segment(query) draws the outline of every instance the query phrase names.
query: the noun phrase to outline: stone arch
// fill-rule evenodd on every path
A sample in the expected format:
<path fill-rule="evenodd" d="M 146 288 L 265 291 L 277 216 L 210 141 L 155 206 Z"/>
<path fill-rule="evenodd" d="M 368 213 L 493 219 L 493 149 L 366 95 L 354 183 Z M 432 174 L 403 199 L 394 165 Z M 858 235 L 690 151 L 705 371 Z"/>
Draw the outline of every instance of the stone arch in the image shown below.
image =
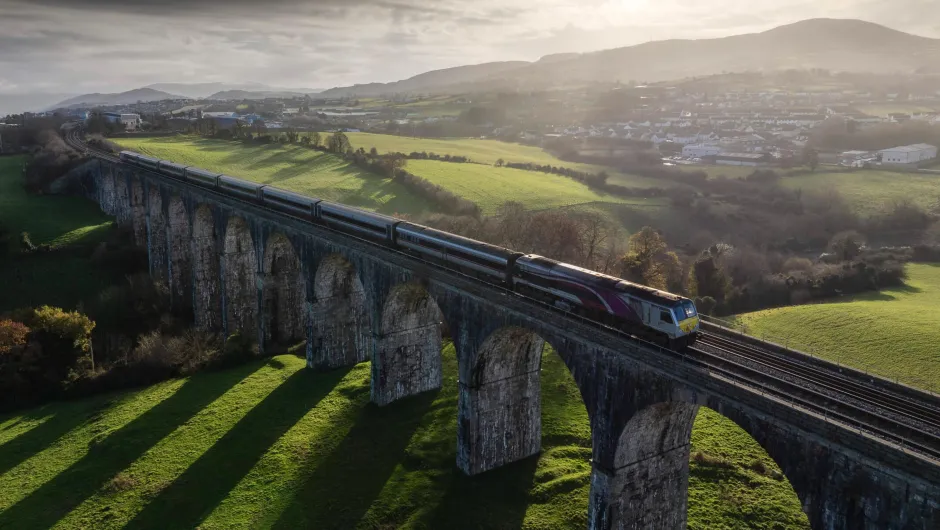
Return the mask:
<path fill-rule="evenodd" d="M 144 197 L 144 189 L 140 178 L 136 177 L 131 177 L 129 194 L 130 204 L 130 219 L 133 231 L 135 244 L 139 247 L 144 248 L 148 248 L 147 233 L 147 212 Z"/>
<path fill-rule="evenodd" d="M 437 304 L 424 287 L 414 282 L 396 285 L 387 297 L 382 309 L 376 350 L 372 365 L 372 401 L 381 406 L 411 395 L 440 388 L 442 380 L 442 364 L 441 357 L 443 316 Z"/>
<path fill-rule="evenodd" d="M 264 333 L 265 341 L 273 344 L 288 345 L 298 342 L 304 338 L 306 311 L 305 307 L 306 289 L 301 263 L 295 250 L 289 239 L 278 232 L 269 238 L 264 254 L 263 310 Z"/>
<path fill-rule="evenodd" d="M 691 438 L 693 426 L 698 413 L 707 408 L 685 401 L 669 401 L 652 404 L 634 413 L 627 422 L 618 439 L 611 469 L 595 469 L 592 481 L 592 501 L 600 500 L 606 509 L 595 515 L 593 523 L 599 528 L 646 528 L 683 529 L 687 528 Z M 775 462 L 780 462 L 760 437 L 755 437 L 747 427 L 739 424 L 733 416 L 725 418 L 743 428 L 767 453 Z M 602 500 L 595 497 L 601 490 L 607 498 Z M 718 465 L 728 465 L 720 460 Z"/>
<path fill-rule="evenodd" d="M 555 355 L 545 348 L 547 342 L 534 331 L 516 326 L 506 326 L 487 335 L 476 352 L 472 353 L 466 380 L 461 380 L 458 409 L 458 467 L 468 475 L 475 475 L 537 454 L 541 451 L 542 433 L 542 369 L 543 355 Z M 579 387 L 578 398 L 583 408 L 586 424 L 590 421 Z M 573 376 L 565 363 L 566 372 L 576 387 Z"/>
<path fill-rule="evenodd" d="M 194 211 L 192 227 L 192 247 L 193 301 L 196 326 L 202 329 L 211 330 L 222 330 L 222 297 L 220 279 L 220 245 L 213 216 L 209 206 L 202 204 Z"/>
<path fill-rule="evenodd" d="M 162 195 L 160 190 L 156 186 L 150 185 L 148 192 L 148 246 L 151 275 L 158 280 L 167 281 L 167 221 L 164 213 Z"/>
<path fill-rule="evenodd" d="M 344 257 L 337 253 L 322 259 L 315 274 L 313 290 L 314 298 L 310 319 L 311 328 L 307 351 L 308 366 L 312 368 L 335 368 L 354 365 L 367 360 L 371 357 L 371 326 L 364 288 L 353 265 Z"/>
<path fill-rule="evenodd" d="M 186 209 L 181 197 L 174 194 L 170 199 L 168 207 L 167 225 L 170 281 L 174 305 L 178 307 L 192 307 L 192 285 L 193 281 L 192 266 L 193 262 L 192 258 L 191 227 Z"/>
<path fill-rule="evenodd" d="M 253 238 L 248 223 L 240 217 L 231 217 L 226 227 L 223 250 L 224 255 L 226 332 L 230 334 L 240 331 L 255 339 L 258 327 L 257 323 L 258 303 L 257 274 L 258 270 Z"/>

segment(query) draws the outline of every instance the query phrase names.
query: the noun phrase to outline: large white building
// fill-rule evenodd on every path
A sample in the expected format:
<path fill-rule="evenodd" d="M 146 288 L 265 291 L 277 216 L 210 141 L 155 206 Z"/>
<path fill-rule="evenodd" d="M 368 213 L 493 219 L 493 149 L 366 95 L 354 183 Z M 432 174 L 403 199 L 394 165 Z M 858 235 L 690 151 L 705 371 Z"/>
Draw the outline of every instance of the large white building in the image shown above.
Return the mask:
<path fill-rule="evenodd" d="M 685 145 L 682 149 L 682 157 L 701 157 L 720 154 L 721 150 L 720 146 L 714 145 L 697 144 L 693 145 Z"/>
<path fill-rule="evenodd" d="M 926 144 L 913 144 L 915 145 L 904 146 L 887 149 L 881 151 L 883 164 L 915 164 L 924 161 L 933 159 L 937 157 L 938 147 Z"/>
<path fill-rule="evenodd" d="M 109 121 L 113 123 L 119 123 L 123 125 L 126 130 L 136 130 L 140 126 L 142 121 L 140 115 L 135 113 L 125 113 L 105 112 L 101 115 Z"/>

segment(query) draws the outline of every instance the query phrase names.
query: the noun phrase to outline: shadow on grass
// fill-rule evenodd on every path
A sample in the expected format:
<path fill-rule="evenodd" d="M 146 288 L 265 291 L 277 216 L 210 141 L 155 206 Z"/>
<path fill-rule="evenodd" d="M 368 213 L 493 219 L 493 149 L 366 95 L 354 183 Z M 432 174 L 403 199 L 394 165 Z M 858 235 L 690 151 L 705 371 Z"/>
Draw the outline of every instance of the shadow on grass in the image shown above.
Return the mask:
<path fill-rule="evenodd" d="M 521 528 L 530 502 L 530 493 L 539 459 L 537 455 L 472 477 L 465 475 L 455 467 L 452 471 L 448 486 L 436 507 L 429 515 L 425 527 L 429 529 L 470 529 L 483 528 L 496 530 Z"/>
<path fill-rule="evenodd" d="M 105 401 L 99 409 L 85 410 L 61 410 L 42 423 L 10 440 L 0 446 L 0 476 L 6 472 L 52 445 L 60 438 L 81 425 L 109 403 Z M 24 415 L 25 418 L 37 419 L 44 416 L 44 411 L 55 408 L 50 405 Z M 7 427 L 13 428 L 14 424 Z"/>
<path fill-rule="evenodd" d="M 380 494 L 384 486 L 405 454 L 405 450 L 439 392 L 427 392 L 405 399 L 383 409 L 371 403 L 361 409 L 355 424 L 329 456 L 319 463 L 272 527 L 286 530 L 299 528 L 338 529 L 354 528 Z"/>
<path fill-rule="evenodd" d="M 194 528 L 217 507 L 274 443 L 334 388 L 350 369 L 343 369 L 317 375 L 307 370 L 301 370 L 295 373 L 268 395 L 170 485 L 146 505 L 126 527 L 131 528 Z"/>
<path fill-rule="evenodd" d="M 93 442 L 85 456 L 8 509 L 0 514 L 0 528 L 14 528 L 18 530 L 33 528 L 49 528 L 161 440 L 260 367 L 259 363 L 252 363 L 228 371 L 195 376 L 183 384 L 175 393 L 97 443 Z"/>

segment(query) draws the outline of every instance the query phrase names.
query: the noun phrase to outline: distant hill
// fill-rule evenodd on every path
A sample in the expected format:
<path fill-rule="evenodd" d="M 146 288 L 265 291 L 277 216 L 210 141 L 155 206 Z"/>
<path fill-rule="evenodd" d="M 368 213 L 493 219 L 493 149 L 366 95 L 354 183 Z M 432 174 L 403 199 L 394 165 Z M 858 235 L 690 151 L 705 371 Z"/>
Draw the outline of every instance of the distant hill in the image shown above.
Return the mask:
<path fill-rule="evenodd" d="M 301 92 L 277 91 L 257 91 L 235 90 L 225 90 L 210 95 L 205 99 L 216 100 L 258 100 L 268 98 L 283 98 L 302 97 L 308 94 Z"/>
<path fill-rule="evenodd" d="M 364 97 L 386 94 L 409 92 L 430 92 L 439 91 L 456 84 L 477 82 L 498 75 L 512 75 L 513 72 L 531 64 L 524 61 L 509 61 L 507 62 L 494 62 L 475 65 L 455 67 L 423 73 L 405 80 L 389 83 L 381 83 L 359 84 L 349 87 L 342 87 L 334 88 L 320 92 L 319 97 L 340 97 L 351 96 Z"/>
<path fill-rule="evenodd" d="M 321 89 L 275 87 L 258 83 L 232 83 L 213 82 L 209 83 L 160 83 L 149 85 L 146 88 L 182 95 L 192 98 L 210 98 L 220 92 L 234 91 L 239 90 L 253 92 L 272 92 L 306 94 L 318 93 Z"/>
<path fill-rule="evenodd" d="M 71 94 L 58 94 L 38 93 L 26 94 L 0 94 L 0 118 L 10 114 L 18 114 L 24 112 L 35 112 L 43 110 L 58 101 L 71 97 Z"/>
<path fill-rule="evenodd" d="M 186 97 L 148 88 L 140 88 L 125 92 L 112 94 L 104 94 L 98 93 L 81 95 L 59 102 L 50 108 L 59 108 L 83 105 L 87 106 L 96 105 L 124 105 L 136 103 L 139 101 L 147 102 L 158 101 L 169 99 L 187 99 Z"/>
<path fill-rule="evenodd" d="M 633 46 L 580 54 L 558 54 L 547 56 L 536 62 L 491 63 L 433 71 L 396 83 L 360 85 L 328 90 L 323 95 L 346 95 L 371 96 L 396 92 L 461 93 L 477 90 L 539 90 L 607 82 L 656 82 L 733 72 L 820 68 L 835 71 L 864 72 L 884 74 L 935 71 L 940 63 L 940 40 L 917 36 L 859 20 L 811 19 L 762 32 L 714 39 L 656 41 Z"/>

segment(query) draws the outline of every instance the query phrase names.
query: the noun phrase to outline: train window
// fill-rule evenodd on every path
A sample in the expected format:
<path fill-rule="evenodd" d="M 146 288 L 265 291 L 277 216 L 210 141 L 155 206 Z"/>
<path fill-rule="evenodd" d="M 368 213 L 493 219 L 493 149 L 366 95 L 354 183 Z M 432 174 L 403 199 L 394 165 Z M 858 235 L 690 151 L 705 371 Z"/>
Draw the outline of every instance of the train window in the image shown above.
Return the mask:
<path fill-rule="evenodd" d="M 668 310 L 661 310 L 660 315 L 660 321 L 665 323 L 674 324 L 674 320 L 673 320 L 671 312 Z"/>
<path fill-rule="evenodd" d="M 679 319 L 682 320 L 689 318 L 695 317 L 697 313 L 694 304 L 690 301 L 684 301 L 674 308 Z"/>

